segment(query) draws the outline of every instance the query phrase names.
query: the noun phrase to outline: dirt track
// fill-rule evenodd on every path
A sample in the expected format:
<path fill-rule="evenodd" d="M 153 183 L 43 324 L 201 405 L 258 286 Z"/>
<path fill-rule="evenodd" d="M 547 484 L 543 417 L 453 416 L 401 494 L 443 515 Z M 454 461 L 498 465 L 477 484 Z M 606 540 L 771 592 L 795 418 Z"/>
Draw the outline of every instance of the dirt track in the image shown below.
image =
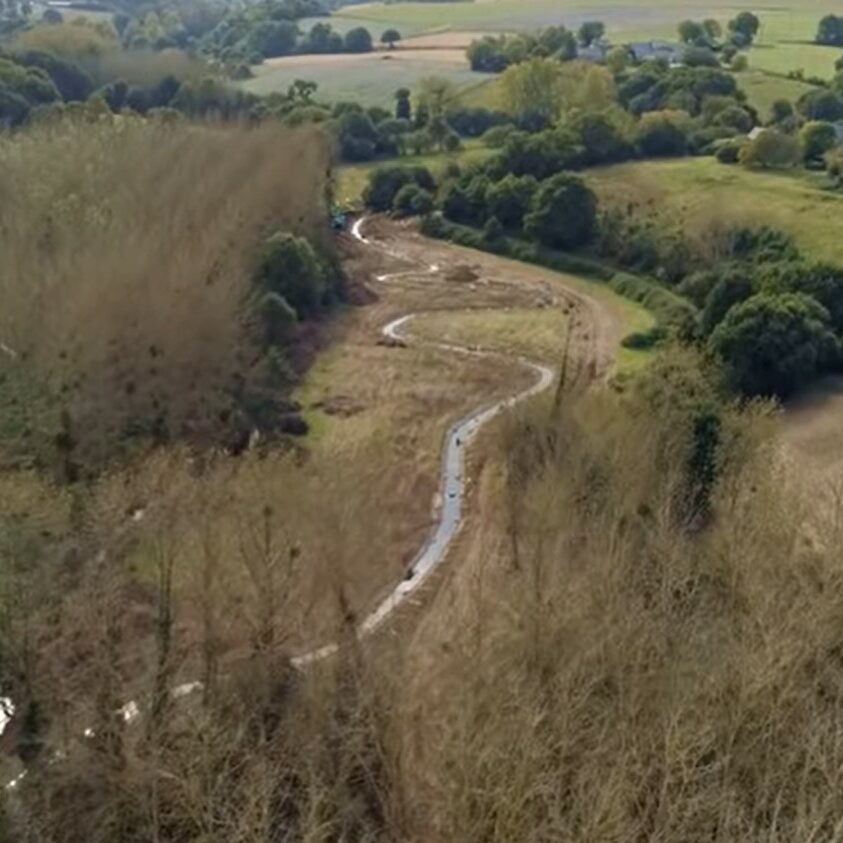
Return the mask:
<path fill-rule="evenodd" d="M 475 521 L 473 494 L 477 473 L 485 458 L 474 447 L 465 469 L 465 486 L 461 468 L 447 476 L 448 461 L 444 458 L 461 440 L 453 432 L 471 424 L 471 419 L 487 420 L 531 394 L 558 387 L 552 369 L 565 370 L 564 390 L 578 390 L 611 372 L 614 352 L 623 332 L 621 313 L 604 300 L 583 290 L 583 282 L 555 273 L 421 236 L 409 225 L 382 218 L 366 220 L 364 242 L 350 244 L 357 277 L 367 276 L 379 299 L 365 320 L 382 328 L 385 316 L 389 321 L 387 327 L 408 322 L 406 317 L 429 313 L 480 311 L 506 312 L 515 306 L 536 308 L 536 313 L 559 312 L 560 342 L 552 356 L 528 354 L 526 359 L 509 351 L 488 354 L 483 341 L 469 348 L 432 341 L 432 346 L 445 349 L 453 367 L 446 376 L 459 383 L 470 357 L 496 374 L 494 389 L 476 397 L 455 418 L 463 419 L 459 425 L 437 431 L 439 437 L 445 435 L 444 452 L 436 464 L 445 474 L 429 485 L 439 490 L 434 519 L 428 523 L 425 542 L 443 526 L 449 502 L 441 497 L 446 486 L 459 476 L 459 495 L 465 510 L 432 567 L 459 553 L 459 542 L 451 543 L 466 521 Z M 405 571 L 405 579 L 382 579 L 358 616 L 363 631 L 368 631 L 369 619 L 376 617 L 380 626 L 384 606 L 390 606 L 388 614 L 405 601 L 394 596 L 414 590 L 415 561 Z M 411 324 L 401 335 L 414 348 L 431 346 L 431 338 L 415 340 Z M 541 389 L 529 389 L 530 380 L 524 381 L 525 368 L 532 378 L 543 370 L 548 377 Z M 331 645 L 301 656 L 303 663 L 334 651 Z M 404 503 L 405 515 L 420 503 L 417 497 Z M 372 569 L 373 583 L 382 577 L 384 571 Z M 568 324 L 567 341 L 563 343 L 563 321 Z M 426 548 L 420 542 L 415 547 L 420 555 Z M 418 605 L 418 600 L 406 600 L 407 605 Z M 395 488 L 395 504 L 402 495 Z"/>
<path fill-rule="evenodd" d="M 368 230 L 381 249 L 388 251 L 387 260 L 396 254 L 411 267 L 421 267 L 426 273 L 429 263 L 440 266 L 439 276 L 444 277 L 455 267 L 468 267 L 490 285 L 522 291 L 532 291 L 548 301 L 561 299 L 571 305 L 575 311 L 571 320 L 572 338 L 568 352 L 578 377 L 590 380 L 603 377 L 611 371 L 615 352 L 624 333 L 621 316 L 606 303 L 566 282 L 565 275 L 486 253 L 421 236 L 409 226 L 381 218 L 371 222 Z"/>

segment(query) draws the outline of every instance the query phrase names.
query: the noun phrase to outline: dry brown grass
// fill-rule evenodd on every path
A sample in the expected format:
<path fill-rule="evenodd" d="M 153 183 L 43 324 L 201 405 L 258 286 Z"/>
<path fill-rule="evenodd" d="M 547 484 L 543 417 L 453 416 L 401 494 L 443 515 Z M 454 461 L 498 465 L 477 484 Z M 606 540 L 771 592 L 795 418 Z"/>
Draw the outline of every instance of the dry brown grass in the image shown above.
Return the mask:
<path fill-rule="evenodd" d="M 805 528 L 812 505 L 785 471 L 763 410 L 724 415 L 726 436 L 713 522 L 702 532 L 679 527 L 676 509 L 688 444 L 688 422 L 679 393 L 668 389 L 656 405 L 639 397 L 592 396 L 554 423 L 545 407 L 514 426 L 505 441 L 514 487 L 496 470 L 486 475 L 482 524 L 467 563 L 447 586 L 463 600 L 443 599 L 423 625 L 407 674 L 422 677 L 407 690 L 408 707 L 402 711 L 402 754 L 421 840 L 721 841 L 831 840 L 839 833 L 843 673 L 836 632 L 843 590 L 836 551 L 840 518 L 824 521 L 808 539 Z M 501 523 L 502 505 L 513 493 L 516 519 Z"/>
<path fill-rule="evenodd" d="M 263 232 L 277 228 L 316 232 L 324 217 L 323 188 L 327 165 L 327 144 L 311 132 L 287 132 L 269 125 L 255 129 L 173 125 L 120 117 L 91 124 L 68 122 L 38 128 L 0 143 L 0 191 L 5 198 L 0 213 L 0 299 L 0 335 L 37 380 L 44 381 L 68 415 L 71 437 L 95 465 L 111 451 L 130 424 L 164 426 L 167 434 L 205 435 L 219 423 L 235 379 L 245 377 L 254 358 L 254 346 L 246 321 L 254 249 Z"/>
<path fill-rule="evenodd" d="M 386 349 L 375 342 L 383 320 L 439 302 L 454 307 L 537 304 L 549 290 L 526 275 L 514 287 L 483 272 L 477 288 L 423 274 L 378 285 L 379 302 L 347 316 L 342 344 L 313 371 L 303 396 L 318 422 L 310 453 L 198 461 L 179 451 L 157 452 L 130 470 L 103 475 L 95 486 L 57 495 L 34 477 L 1 488 L 0 691 L 39 705 L 51 746 L 28 763 L 28 776 L 5 805 L 9 838 L 54 843 L 367 841 L 429 843 L 600 842 L 726 843 L 837 840 L 843 803 L 843 668 L 839 640 L 843 585 L 839 568 L 840 510 L 821 511 L 788 474 L 766 407 L 723 407 L 718 479 L 708 520 L 687 519 L 688 464 L 693 418 L 712 393 L 698 360 L 673 352 L 624 394 L 597 390 L 554 411 L 542 400 L 483 437 L 492 450 L 471 500 L 471 519 L 428 611 L 361 645 L 350 632 L 380 584 L 394 578 L 397 554 L 427 520 L 442 430 L 449 420 L 522 375 L 455 363 L 454 357 L 421 348 Z M 339 657 L 299 674 L 286 659 L 305 631 L 344 642 Z M 188 677 L 202 678 L 206 692 L 178 705 L 159 690 Z M 129 729 L 112 712 L 132 696 L 144 704 L 139 721 Z M 88 723 L 97 729 L 93 741 L 78 737 Z M 426 250 L 427 261 L 458 254 Z"/>
<path fill-rule="evenodd" d="M 453 572 L 412 638 L 379 639 L 373 649 L 349 642 L 338 659 L 296 676 L 269 653 L 245 662 L 220 685 L 206 705 L 181 709 L 151 743 L 138 729 L 126 733 L 118 772 L 101 750 L 75 748 L 67 761 L 23 790 L 32 824 L 43 823 L 43 840 L 111 840 L 117 822 L 124 840 L 194 841 L 215 833 L 236 841 L 527 841 L 711 841 L 834 840 L 840 823 L 843 679 L 838 632 L 843 585 L 836 560 L 840 525 L 821 523 L 810 541 L 802 527 L 810 503 L 788 482 L 765 408 L 723 411 L 724 443 L 712 519 L 704 529 L 688 528 L 681 504 L 693 392 L 705 386 L 675 355 L 669 368 L 678 376 L 620 396 L 595 392 L 555 415 L 541 402 L 510 423 L 499 440 L 502 460 L 488 463 L 479 495 L 480 513 L 466 559 Z"/>

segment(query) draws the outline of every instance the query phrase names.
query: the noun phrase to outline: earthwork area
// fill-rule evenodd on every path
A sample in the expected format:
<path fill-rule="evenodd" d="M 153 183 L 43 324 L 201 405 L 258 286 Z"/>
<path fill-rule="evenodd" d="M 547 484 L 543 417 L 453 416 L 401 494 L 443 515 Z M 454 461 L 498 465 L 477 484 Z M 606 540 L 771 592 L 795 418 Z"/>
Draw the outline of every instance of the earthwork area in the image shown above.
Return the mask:
<path fill-rule="evenodd" d="M 331 519 L 341 526 L 344 550 L 331 556 L 333 571 L 320 570 L 314 581 L 300 584 L 301 606 L 320 607 L 310 615 L 321 620 L 315 643 L 324 643 L 333 622 L 331 585 L 342 585 L 353 613 L 362 618 L 401 580 L 435 517 L 443 436 L 452 423 L 471 411 L 529 386 L 533 375 L 518 362 L 519 357 L 558 367 L 566 344 L 566 332 L 573 318 L 570 371 L 588 375 L 612 372 L 621 337 L 652 324 L 650 314 L 597 284 L 420 237 L 404 224 L 377 218 L 365 229 L 371 245 L 347 244 L 349 273 L 369 285 L 374 298 L 367 306 L 351 309 L 339 323 L 334 341 L 309 372 L 298 396 L 313 431 L 308 444 L 308 471 L 333 485 L 326 498 L 343 503 Z M 384 341 L 380 329 L 391 320 L 410 313 L 417 314 L 407 329 L 407 344 Z M 484 457 L 483 434 L 469 456 L 468 498 L 463 509 L 471 523 L 473 483 Z M 498 352 L 496 357 L 460 355 L 435 346 L 443 342 Z M 623 351 L 622 366 L 635 366 L 646 354 Z M 354 501 L 340 490 L 346 480 L 359 491 Z M 358 495 L 362 483 L 367 495 Z"/>

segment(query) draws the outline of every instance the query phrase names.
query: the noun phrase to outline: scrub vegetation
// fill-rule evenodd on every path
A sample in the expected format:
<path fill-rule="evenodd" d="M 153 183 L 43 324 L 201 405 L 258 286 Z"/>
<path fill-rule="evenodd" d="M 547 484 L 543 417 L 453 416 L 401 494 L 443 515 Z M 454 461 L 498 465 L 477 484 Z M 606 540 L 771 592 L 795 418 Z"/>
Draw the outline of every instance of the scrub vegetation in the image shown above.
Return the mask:
<path fill-rule="evenodd" d="M 839 645 L 841 517 L 839 403 L 818 400 L 843 374 L 843 134 L 843 20 L 826 0 L 771 0 L 763 11 L 720 0 L 681 9 L 664 0 L 559 3 L 555 0 L 346 4 L 320 1 L 112 0 L 107 12 L 2 0 L 0 21 L 0 843 L 629 843 L 837 841 L 843 813 L 843 666 Z"/>

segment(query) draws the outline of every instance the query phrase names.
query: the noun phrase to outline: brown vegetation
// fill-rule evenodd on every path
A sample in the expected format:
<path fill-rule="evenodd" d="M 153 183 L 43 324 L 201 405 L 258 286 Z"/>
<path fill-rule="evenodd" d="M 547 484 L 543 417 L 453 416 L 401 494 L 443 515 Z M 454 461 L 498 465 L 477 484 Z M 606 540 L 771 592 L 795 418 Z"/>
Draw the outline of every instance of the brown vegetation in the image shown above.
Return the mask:
<path fill-rule="evenodd" d="M 314 131 L 291 132 L 268 126 L 255 129 L 200 127 L 106 116 L 98 123 L 66 121 L 37 128 L 0 144 L 0 190 L 5 198 L 0 215 L 3 248 L 0 252 L 0 339 L 15 353 L 3 359 L 4 366 L 22 368 L 32 390 L 43 397 L 45 415 L 29 420 L 29 428 L 53 432 L 66 458 L 98 466 L 134 424 L 159 437 L 212 435 L 233 410 L 231 394 L 250 378 L 257 355 L 248 306 L 257 244 L 265 233 L 281 228 L 317 233 L 323 223 L 327 146 Z"/>
<path fill-rule="evenodd" d="M 290 840 L 535 841 L 747 841 L 833 839 L 841 808 L 840 710 L 843 676 L 836 631 L 841 586 L 835 558 L 840 526 L 818 524 L 810 541 L 804 531 L 805 504 L 781 468 L 766 411 L 721 408 L 722 441 L 710 512 L 705 522 L 688 518 L 693 419 L 711 387 L 699 373 L 700 362 L 674 354 L 624 394 L 593 393 L 555 412 L 543 402 L 508 424 L 499 442 L 501 460 L 488 463 L 479 497 L 482 508 L 467 555 L 411 638 L 377 640 L 374 650 L 348 641 L 337 659 L 296 674 L 268 647 L 214 684 L 202 703 L 168 705 L 166 718 L 141 715 L 149 727 L 118 728 L 113 742 L 71 740 L 61 765 L 36 765 L 7 802 L 8 822 L 39 840 L 286 841 Z M 267 575 L 267 536 L 257 519 L 252 564 L 257 577 Z M 210 508 L 196 521 L 212 531 L 215 518 Z M 102 607 L 91 630 L 109 631 Z"/>

